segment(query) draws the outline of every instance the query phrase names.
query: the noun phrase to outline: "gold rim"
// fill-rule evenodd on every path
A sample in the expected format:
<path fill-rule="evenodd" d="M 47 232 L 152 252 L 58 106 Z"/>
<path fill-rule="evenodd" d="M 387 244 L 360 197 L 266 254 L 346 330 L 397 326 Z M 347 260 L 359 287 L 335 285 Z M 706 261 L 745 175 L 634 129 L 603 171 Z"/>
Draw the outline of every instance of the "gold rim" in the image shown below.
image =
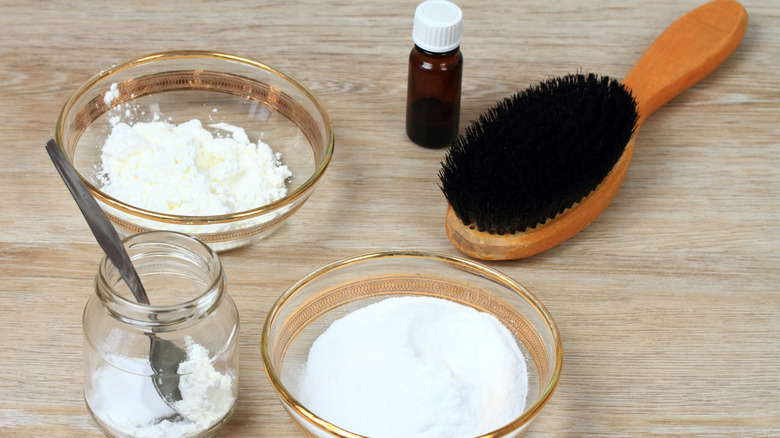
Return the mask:
<path fill-rule="evenodd" d="M 283 337 L 291 339 L 301 327 L 284 327 L 274 345 L 270 343 L 270 329 L 278 317 L 280 310 L 297 290 L 326 273 L 354 264 L 375 259 L 404 257 L 430 259 L 454 266 L 462 270 L 486 277 L 509 288 L 527 300 L 543 319 L 552 339 L 553 363 L 546 357 L 539 358 L 540 350 L 530 352 L 538 367 L 552 365 L 548 383 L 542 387 L 536 401 L 526 408 L 522 415 L 506 425 L 478 438 L 495 438 L 507 436 L 530 422 L 548 402 L 555 390 L 559 381 L 563 363 L 562 344 L 557 326 L 544 305 L 527 289 L 509 277 L 482 264 L 463 258 L 439 254 L 414 251 L 389 251 L 367 254 L 330 264 L 311 273 L 291 286 L 273 305 L 266 319 L 261 337 L 261 353 L 267 376 L 284 403 L 298 415 L 306 419 L 313 425 L 337 437 L 354 438 L 361 436 L 339 428 L 306 409 L 286 388 L 276 371 L 283 355 L 277 352 L 277 347 L 286 348 Z M 382 280 L 377 276 L 374 285 L 371 277 L 364 278 L 357 286 L 345 287 L 341 285 L 327 289 L 305 303 L 302 307 L 285 318 L 285 323 L 299 317 L 310 320 L 327 310 L 317 304 L 318 300 L 325 306 L 335 307 L 349 300 L 360 299 L 350 289 L 360 289 L 361 298 L 366 290 L 372 295 L 380 296 L 387 293 L 375 285 L 393 276 L 386 274 Z M 465 289 L 471 294 L 480 294 L 479 288 L 467 286 L 460 282 L 442 278 L 437 285 L 443 287 L 445 297 L 451 298 L 451 294 L 445 291 L 449 287 Z M 403 283 L 421 281 L 412 275 L 399 274 L 394 278 Z M 520 339 L 527 338 L 521 334 L 529 327 L 510 328 Z M 454 299 L 479 310 L 480 304 L 465 303 L 461 300 Z M 504 308 L 505 312 L 521 315 L 513 309 Z M 499 301 L 494 297 L 487 300 Z M 273 346 L 274 357 L 270 353 Z"/>
<path fill-rule="evenodd" d="M 335 136 L 331 119 L 321 102 L 309 89 L 287 74 L 263 64 L 243 57 L 217 52 L 195 51 L 173 51 L 156 53 L 122 63 L 99 73 L 80 86 L 69 98 L 59 113 L 55 133 L 55 138 L 59 147 L 73 164 L 69 154 L 64 132 L 65 119 L 75 110 L 88 112 L 83 117 L 95 119 L 95 110 L 101 114 L 109 108 L 101 102 L 96 102 L 98 108 L 74 109 L 76 102 L 98 83 L 128 69 L 153 62 L 180 59 L 206 59 L 227 61 L 269 72 L 294 86 L 313 104 L 325 128 L 324 151 L 316 164 L 316 169 L 309 178 L 284 197 L 272 203 L 245 211 L 213 216 L 189 216 L 166 214 L 138 208 L 111 197 L 93 185 L 82 176 L 83 181 L 96 199 L 110 207 L 141 219 L 186 226 L 224 224 L 258 217 L 286 207 L 307 196 L 323 174 L 331 161 L 335 144 Z M 279 90 L 266 86 L 265 91 L 271 90 L 284 103 L 289 105 L 292 100 Z M 311 143 L 311 133 L 291 119 L 304 132 Z M 210 72 L 223 78 L 231 75 Z M 189 89 L 210 89 L 206 86 L 201 88 L 192 87 Z M 200 236 L 206 236 L 213 233 L 205 233 Z M 315 150 L 315 158 L 320 154 Z M 261 226 L 259 232 L 266 229 Z M 76 132 L 77 139 L 81 132 Z M 203 74 L 198 70 L 198 76 Z M 264 104 L 268 102 L 259 101 Z"/>

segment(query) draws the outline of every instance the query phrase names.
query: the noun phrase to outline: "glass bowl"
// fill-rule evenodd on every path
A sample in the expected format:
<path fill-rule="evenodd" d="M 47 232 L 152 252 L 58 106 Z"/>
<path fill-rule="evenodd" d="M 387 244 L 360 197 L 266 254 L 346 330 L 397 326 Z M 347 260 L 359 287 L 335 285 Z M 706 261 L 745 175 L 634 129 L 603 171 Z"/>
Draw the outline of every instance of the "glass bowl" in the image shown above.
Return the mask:
<path fill-rule="evenodd" d="M 264 64 L 228 54 L 200 51 L 180 51 L 154 54 L 119 64 L 99 73 L 77 89 L 63 106 L 57 122 L 55 139 L 122 237 L 151 230 L 171 230 L 193 235 L 218 251 L 244 246 L 265 237 L 296 212 L 310 196 L 327 168 L 333 153 L 335 140 L 332 123 L 325 109 L 314 94 L 293 78 Z M 278 200 L 246 210 L 211 216 L 186 216 L 148 210 L 108 195 L 101 188 L 101 149 L 118 121 L 130 124 L 162 120 L 178 125 L 193 119 L 200 120 L 203 127 L 218 135 L 219 126 L 242 127 L 252 143 L 260 139 L 270 146 L 293 174 L 285 181 L 287 195 Z"/>
<path fill-rule="evenodd" d="M 357 437 L 361 436 L 324 420 L 297 400 L 300 386 L 311 344 L 335 321 L 351 312 L 390 297 L 407 296 L 435 297 L 452 301 L 495 316 L 512 334 L 524 356 L 528 372 L 528 389 L 523 413 L 502 427 L 482 436 L 488 437 L 516 437 L 522 435 L 550 399 L 559 381 L 563 360 L 562 345 L 556 324 L 542 303 L 528 290 L 510 278 L 488 267 L 466 259 L 442 255 L 408 251 L 373 253 L 338 262 L 313 272 L 290 287 L 271 308 L 263 329 L 261 343 L 262 359 L 268 376 L 285 410 L 307 435 L 315 437 Z"/>

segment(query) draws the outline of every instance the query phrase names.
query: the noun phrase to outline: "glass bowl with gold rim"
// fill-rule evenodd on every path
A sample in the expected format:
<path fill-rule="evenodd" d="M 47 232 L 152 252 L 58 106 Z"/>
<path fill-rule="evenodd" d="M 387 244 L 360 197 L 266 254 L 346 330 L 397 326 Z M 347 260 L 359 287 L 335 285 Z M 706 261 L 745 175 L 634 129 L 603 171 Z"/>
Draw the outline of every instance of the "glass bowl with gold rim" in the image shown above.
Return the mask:
<path fill-rule="evenodd" d="M 390 251 L 364 255 L 334 263 L 311 273 L 291 286 L 275 303 L 268 314 L 261 337 L 262 360 L 271 383 L 287 413 L 309 437 L 359 437 L 363 435 L 329 421 L 302 403 L 302 382 L 312 344 L 336 321 L 350 313 L 391 297 L 432 297 L 451 301 L 493 316 L 511 333 L 526 363 L 528 380 L 523 412 L 505 425 L 479 436 L 488 437 L 520 437 L 549 401 L 559 381 L 563 360 L 562 344 L 556 324 L 544 305 L 527 289 L 509 277 L 486 266 L 464 258 L 416 251 Z"/>
<path fill-rule="evenodd" d="M 173 230 L 193 235 L 218 251 L 240 247 L 264 238 L 295 213 L 311 195 L 327 168 L 333 154 L 335 139 L 331 119 L 318 98 L 300 82 L 286 74 L 253 60 L 221 53 L 201 51 L 180 51 L 153 54 L 119 64 L 97 74 L 78 88 L 63 106 L 57 122 L 55 139 L 122 237 L 151 230 Z M 176 125 L 198 119 L 203 127 L 218 137 L 227 129 L 241 128 L 253 144 L 260 140 L 271 148 L 280 162 L 293 174 L 284 180 L 286 195 L 264 205 L 211 215 L 183 215 L 166 211 L 152 211 L 145 205 L 133 205 L 103 192 L 101 151 L 112 130 L 119 123 L 130 125 L 160 121 Z"/>

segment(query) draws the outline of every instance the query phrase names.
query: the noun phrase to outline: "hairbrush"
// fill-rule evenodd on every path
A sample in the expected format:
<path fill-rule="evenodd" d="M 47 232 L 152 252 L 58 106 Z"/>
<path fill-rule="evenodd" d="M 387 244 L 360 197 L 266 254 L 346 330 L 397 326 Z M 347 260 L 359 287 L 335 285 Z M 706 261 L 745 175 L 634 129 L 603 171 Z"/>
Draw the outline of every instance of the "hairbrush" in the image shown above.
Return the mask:
<path fill-rule="evenodd" d="M 746 30 L 748 19 L 744 6 L 733 0 L 715 0 L 701 6 L 679 18 L 652 43 L 622 82 L 607 76 L 581 73 L 550 79 L 503 99 L 475 120 L 451 146 L 445 157 L 439 174 L 442 190 L 448 202 L 446 225 L 448 237 L 458 250 L 471 257 L 488 260 L 508 260 L 532 256 L 564 242 L 594 221 L 615 197 L 627 172 L 639 129 L 646 119 L 663 105 L 708 75 L 731 55 L 739 44 Z"/>

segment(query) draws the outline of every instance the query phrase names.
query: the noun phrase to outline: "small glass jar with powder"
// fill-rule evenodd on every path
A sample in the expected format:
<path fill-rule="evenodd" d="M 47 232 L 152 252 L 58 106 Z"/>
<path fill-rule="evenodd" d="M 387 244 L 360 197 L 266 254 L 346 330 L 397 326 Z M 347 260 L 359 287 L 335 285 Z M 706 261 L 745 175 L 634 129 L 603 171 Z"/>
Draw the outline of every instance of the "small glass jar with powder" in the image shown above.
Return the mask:
<path fill-rule="evenodd" d="M 237 308 L 227 292 L 225 274 L 216 253 L 197 239 L 176 232 L 156 231 L 133 236 L 125 240 L 125 245 L 149 297 L 150 305 L 136 302 L 118 271 L 106 257 L 101 261 L 95 280 L 95 293 L 89 298 L 83 316 L 85 351 L 84 395 L 89 412 L 99 427 L 111 437 L 201 437 L 213 435 L 231 416 L 237 399 L 239 362 L 238 342 L 239 320 Z"/>

